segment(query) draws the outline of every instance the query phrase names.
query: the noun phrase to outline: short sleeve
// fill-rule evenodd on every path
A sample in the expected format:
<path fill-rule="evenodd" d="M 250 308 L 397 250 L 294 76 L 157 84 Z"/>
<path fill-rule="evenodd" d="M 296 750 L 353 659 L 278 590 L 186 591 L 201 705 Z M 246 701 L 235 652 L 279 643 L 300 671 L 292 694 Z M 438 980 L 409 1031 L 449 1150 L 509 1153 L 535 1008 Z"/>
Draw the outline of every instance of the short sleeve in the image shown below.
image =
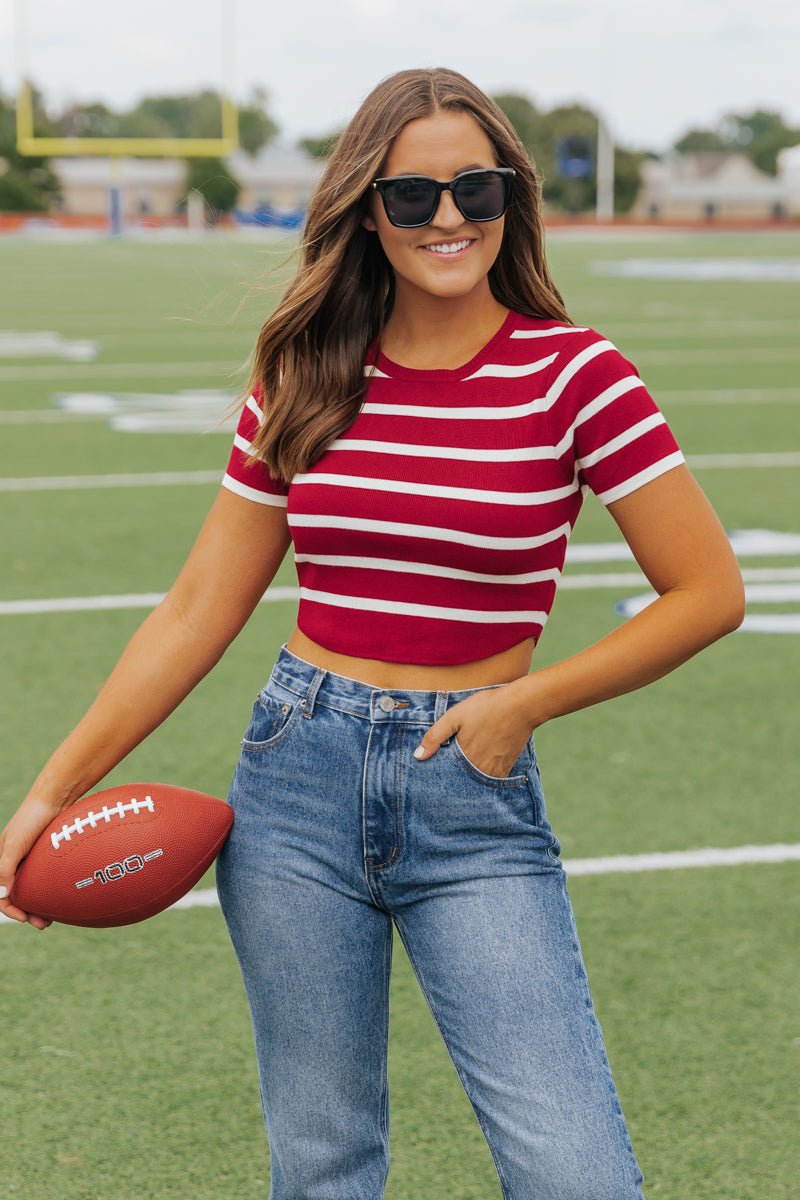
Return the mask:
<path fill-rule="evenodd" d="M 576 477 L 581 487 L 588 486 L 603 504 L 609 504 L 686 461 L 665 418 L 643 382 L 636 367 L 611 342 L 592 329 L 581 329 L 570 335 L 554 363 L 545 401 L 557 456 L 570 480 Z"/>
<path fill-rule="evenodd" d="M 261 390 L 258 384 L 241 411 L 231 450 L 229 461 L 221 484 L 238 495 L 259 503 L 287 507 L 289 485 L 275 479 L 263 461 L 247 466 L 246 457 L 252 450 L 252 442 L 263 419 L 261 404 Z"/>

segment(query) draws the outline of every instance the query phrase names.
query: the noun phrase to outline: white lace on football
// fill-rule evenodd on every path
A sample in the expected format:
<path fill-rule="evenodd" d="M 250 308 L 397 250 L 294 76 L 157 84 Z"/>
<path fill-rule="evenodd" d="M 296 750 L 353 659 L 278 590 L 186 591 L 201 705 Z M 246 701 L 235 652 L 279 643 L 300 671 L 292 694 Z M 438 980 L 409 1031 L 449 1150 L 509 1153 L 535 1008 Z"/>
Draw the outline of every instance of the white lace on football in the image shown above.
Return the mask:
<path fill-rule="evenodd" d="M 51 841 L 54 849 L 58 849 L 62 841 L 69 842 L 73 833 L 78 835 L 83 833 L 86 828 L 95 829 L 100 821 L 108 823 L 114 816 L 124 820 L 127 812 L 135 814 L 145 811 L 154 812 L 155 808 L 152 797 L 148 795 L 143 800 L 133 799 L 127 803 L 120 801 L 114 806 L 110 807 L 106 805 L 97 812 L 91 811 L 84 817 L 79 817 L 71 824 L 65 824 L 60 831 L 51 832 Z"/>

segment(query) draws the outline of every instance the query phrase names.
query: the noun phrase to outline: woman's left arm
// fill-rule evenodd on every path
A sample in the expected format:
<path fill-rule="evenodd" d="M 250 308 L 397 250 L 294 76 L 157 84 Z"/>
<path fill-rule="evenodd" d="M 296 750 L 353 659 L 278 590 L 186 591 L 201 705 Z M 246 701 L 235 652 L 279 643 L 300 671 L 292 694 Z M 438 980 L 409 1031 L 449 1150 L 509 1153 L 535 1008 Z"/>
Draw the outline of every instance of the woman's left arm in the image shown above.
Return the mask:
<path fill-rule="evenodd" d="M 719 638 L 739 627 L 744 617 L 745 596 L 741 572 L 725 531 L 707 498 L 685 465 L 679 465 L 607 506 L 658 598 L 607 636 L 577 654 L 512 682 L 505 690 L 516 693 L 520 710 L 532 730 L 546 721 L 636 689 L 662 677 Z"/>

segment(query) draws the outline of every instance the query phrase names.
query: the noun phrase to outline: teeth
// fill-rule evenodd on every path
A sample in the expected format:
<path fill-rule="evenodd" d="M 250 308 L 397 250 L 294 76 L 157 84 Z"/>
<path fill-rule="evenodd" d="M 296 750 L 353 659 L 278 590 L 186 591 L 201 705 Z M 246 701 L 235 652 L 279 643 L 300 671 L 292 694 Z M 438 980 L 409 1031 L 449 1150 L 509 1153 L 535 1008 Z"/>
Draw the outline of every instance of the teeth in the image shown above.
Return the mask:
<path fill-rule="evenodd" d="M 424 248 L 439 253 L 454 253 L 464 248 L 469 244 L 469 240 L 465 240 L 457 243 L 447 244 L 429 245 Z"/>

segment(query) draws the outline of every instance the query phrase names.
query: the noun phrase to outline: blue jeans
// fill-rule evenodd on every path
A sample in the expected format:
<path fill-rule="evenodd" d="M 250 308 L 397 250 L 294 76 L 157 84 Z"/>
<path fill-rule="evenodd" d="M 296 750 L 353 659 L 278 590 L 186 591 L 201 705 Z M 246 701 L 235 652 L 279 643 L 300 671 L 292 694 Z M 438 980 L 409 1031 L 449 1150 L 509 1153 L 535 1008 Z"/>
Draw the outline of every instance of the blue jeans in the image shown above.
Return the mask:
<path fill-rule="evenodd" d="M 491 1150 L 505 1200 L 641 1200 L 643 1175 L 636 1161 L 591 998 L 557 840 L 547 818 L 532 734 L 507 778 L 487 775 L 471 763 L 453 736 L 427 761 L 412 756 L 427 726 L 474 691 L 385 690 L 311 665 L 283 645 L 268 681 L 255 700 L 228 797 L 236 820 L 215 866 L 221 906 L 242 973 L 252 1019 L 271 1170 L 270 1200 L 380 1200 L 389 1170 L 389 1098 L 386 1071 L 393 922 Z"/>

